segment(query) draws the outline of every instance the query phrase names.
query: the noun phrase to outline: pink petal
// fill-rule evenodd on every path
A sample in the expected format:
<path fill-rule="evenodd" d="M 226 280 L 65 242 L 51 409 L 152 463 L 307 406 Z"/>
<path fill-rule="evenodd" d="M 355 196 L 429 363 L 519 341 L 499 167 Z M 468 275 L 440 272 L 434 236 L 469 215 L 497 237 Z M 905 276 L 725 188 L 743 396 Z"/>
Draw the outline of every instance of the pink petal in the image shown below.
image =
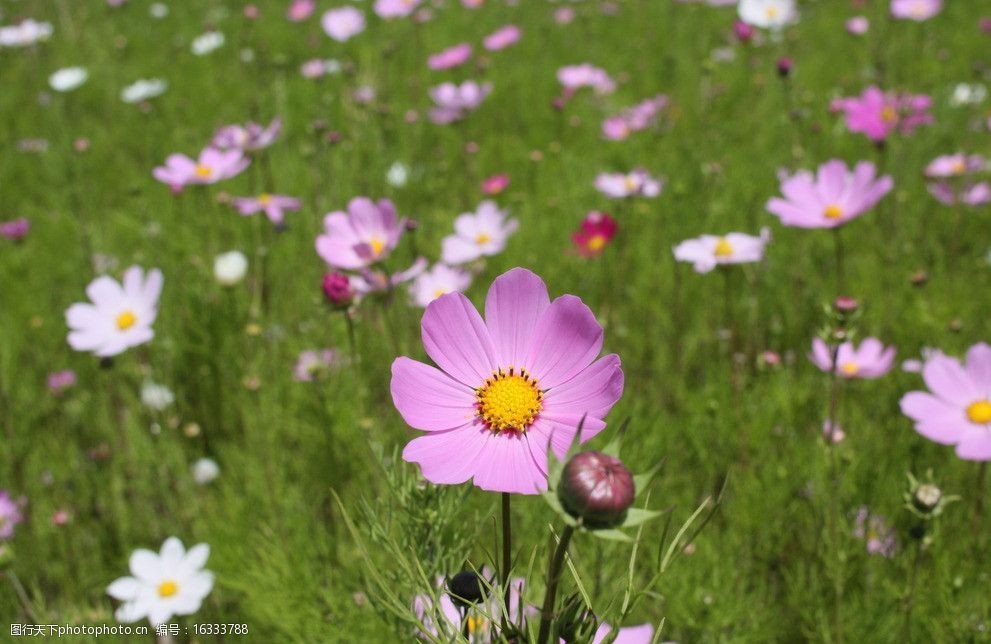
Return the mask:
<path fill-rule="evenodd" d="M 968 351 L 966 357 L 966 370 L 976 387 L 980 389 L 985 397 L 991 396 L 991 345 L 982 342 L 971 347 Z"/>
<path fill-rule="evenodd" d="M 944 356 L 937 356 L 928 360 L 923 369 L 923 379 L 930 390 L 942 399 L 960 406 L 965 407 L 980 398 L 980 392 L 973 381 L 957 360 Z"/>
<path fill-rule="evenodd" d="M 571 295 L 565 295 L 554 300 L 540 318 L 532 335 L 524 364 L 537 379 L 542 389 L 550 389 L 569 380 L 592 362 L 601 350 L 603 339 L 603 330 L 588 307 L 581 299 Z"/>
<path fill-rule="evenodd" d="M 424 478 L 435 484 L 457 484 L 466 482 L 474 476 L 479 455 L 486 443 L 486 437 L 492 433 L 482 425 L 473 423 L 450 430 L 430 433 L 414 439 L 407 444 L 403 451 L 402 457 L 405 461 L 419 464 Z"/>
<path fill-rule="evenodd" d="M 546 489 L 546 443 L 537 440 L 536 445 L 532 445 L 530 435 L 510 432 L 493 433 L 489 431 L 485 446 L 477 463 L 473 483 L 481 489 L 490 491 L 526 494 L 536 494 Z M 535 463 L 535 458 L 541 458 L 541 464 Z"/>
<path fill-rule="evenodd" d="M 984 428 L 974 429 L 966 433 L 957 445 L 956 452 L 959 458 L 966 460 L 984 461 L 991 460 L 991 433 Z"/>
<path fill-rule="evenodd" d="M 488 292 L 485 305 L 485 321 L 496 352 L 497 363 L 502 367 L 522 366 L 526 351 L 538 321 L 550 305 L 547 289 L 541 278 L 527 269 L 515 268 L 496 278 Z"/>
<path fill-rule="evenodd" d="M 393 362 L 391 388 L 393 402 L 407 424 L 423 431 L 447 430 L 462 426 L 473 419 L 475 399 L 473 390 L 434 367 L 400 356 Z"/>
<path fill-rule="evenodd" d="M 495 359 L 495 350 L 483 321 L 469 300 L 460 293 L 448 293 L 429 303 L 421 322 L 421 332 L 425 349 L 430 358 L 444 371 L 473 389 L 481 384 L 496 371 L 499 366 Z"/>
<path fill-rule="evenodd" d="M 544 402 L 544 410 L 550 414 L 563 413 L 581 416 L 585 414 L 600 418 L 605 416 L 622 395 L 624 386 L 624 376 L 618 354 L 611 354 L 601 358 L 567 382 L 546 392 Z"/>

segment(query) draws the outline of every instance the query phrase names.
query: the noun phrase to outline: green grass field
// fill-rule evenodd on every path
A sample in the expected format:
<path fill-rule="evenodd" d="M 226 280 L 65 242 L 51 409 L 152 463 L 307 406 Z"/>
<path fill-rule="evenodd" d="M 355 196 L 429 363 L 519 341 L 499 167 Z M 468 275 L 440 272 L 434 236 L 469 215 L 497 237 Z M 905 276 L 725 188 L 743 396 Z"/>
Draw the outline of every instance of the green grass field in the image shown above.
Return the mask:
<path fill-rule="evenodd" d="M 950 100 L 956 84 L 989 82 L 991 38 L 977 23 L 991 12 L 987 0 L 953 0 L 926 22 L 891 20 L 887 2 L 801 1 L 798 23 L 756 45 L 733 37 L 734 9 L 659 0 L 560 3 L 490 0 L 474 11 L 453 0 L 435 2 L 430 21 L 380 20 L 363 1 L 367 30 L 343 44 L 329 39 L 316 15 L 298 24 L 285 19 L 287 1 L 262 0 L 252 21 L 237 2 L 173 0 L 165 18 L 151 18 L 147 0 L 111 7 L 97 0 L 0 0 L 0 25 L 30 17 L 53 23 L 47 42 L 0 50 L 0 221 L 26 217 L 32 227 L 23 241 L 0 240 L 0 489 L 27 500 L 6 553 L 13 558 L 0 581 L 0 623 L 113 625 L 115 605 L 105 588 L 127 572 L 129 553 L 177 535 L 187 546 L 207 542 L 216 585 L 197 613 L 174 624 L 245 623 L 251 640 L 270 642 L 412 642 L 414 628 L 392 612 L 375 579 L 409 602 L 422 591 L 402 571 L 416 561 L 430 580 L 472 564 L 498 566 L 499 495 L 472 487 L 428 485 L 398 453 L 418 433 L 404 424 L 390 397 L 390 364 L 400 354 L 427 361 L 418 330 L 422 309 L 410 305 L 404 289 L 364 300 L 354 311 L 357 354 L 315 382 L 294 381 L 292 368 L 301 350 L 331 348 L 350 353 L 345 317 L 326 305 L 319 285 L 326 266 L 313 249 L 324 215 L 359 195 L 393 199 L 400 214 L 418 222 L 389 260 L 402 269 L 420 253 L 435 262 L 455 216 L 487 198 L 478 186 L 485 177 L 506 172 L 512 183 L 494 199 L 520 221 L 504 252 L 487 259 L 466 294 L 480 307 L 492 279 L 514 266 L 525 266 L 543 277 L 552 295 L 581 296 L 605 328 L 605 350 L 621 356 L 626 388 L 592 447 L 602 448 L 628 418 L 622 457 L 635 473 L 663 461 L 661 471 L 639 497 L 670 516 L 644 525 L 633 577 L 638 588 L 655 575 L 659 549 L 708 496 L 720 501 L 710 520 L 625 621 L 661 625 L 658 642 L 970 642 L 991 640 L 991 513 L 982 466 L 920 436 L 898 406 L 903 394 L 926 386 L 897 366 L 931 346 L 957 356 L 991 336 L 991 211 L 942 205 L 927 192 L 923 169 L 937 155 L 958 152 L 991 155 L 990 102 L 955 107 Z M 784 227 L 764 206 L 779 190 L 778 169 L 812 169 L 832 158 L 874 161 L 896 184 L 875 208 L 842 228 L 843 274 L 837 274 L 832 231 Z M 165 278 L 153 340 L 115 357 L 111 368 L 67 345 L 65 312 L 103 270 L 116 279 L 130 265 L 161 268 Z M 898 347 L 895 368 L 882 378 L 841 383 L 837 418 L 847 438 L 826 446 L 821 429 L 830 405 L 831 380 L 805 357 L 827 319 L 822 307 L 844 293 L 860 300 L 858 332 Z M 227 181 L 174 194 L 151 174 L 174 151 L 195 155 L 223 124 L 283 119 L 283 134 L 247 171 Z M 877 148 L 862 135 L 849 133 L 829 102 L 872 86 L 932 96 L 935 122 Z M 626 584 L 631 545 L 577 535 L 570 551 L 593 605 L 611 620 Z M 774 235 L 763 262 L 698 274 L 672 257 L 673 245 L 704 233 L 757 232 L 766 225 Z M 540 603 L 552 513 L 538 496 L 512 499 L 518 573 L 532 572 L 527 601 Z M 945 493 L 962 497 L 939 517 L 928 548 L 919 547 L 903 497 L 907 471 L 922 477 L 929 468 Z M 492 95 L 462 121 L 444 126 L 428 121 L 430 86 L 469 78 L 492 82 Z M 667 180 L 657 199 L 608 200 L 592 186 L 597 173 L 639 167 Z M 602 119 L 662 92 L 671 100 L 657 125 L 619 142 L 602 139 Z M 279 233 L 261 216 L 241 217 L 218 196 L 256 194 L 260 187 L 303 200 Z M 619 222 L 619 234 L 598 258 L 579 258 L 569 236 L 589 210 L 606 210 Z M 557 69 L 586 61 L 603 68 L 619 83 L 610 96 L 581 90 L 559 110 Z M 885 518 L 898 542 L 892 557 L 872 555 L 852 531 L 860 505 Z M 235 248 L 250 258 L 247 281 L 225 289 L 213 277 L 213 256 Z M 461 41 L 476 46 L 471 63 L 448 71 L 428 70 L 426 57 Z M 122 87 L 151 76 L 168 80 L 168 90 L 142 106 L 120 101 Z M 63 94 L 48 87 L 49 74 L 77 64 L 90 72 L 83 86 Z M 522 40 L 504 51 L 485 52 L 481 39 L 508 22 L 522 27 Z M 176 401 L 158 412 L 140 402 L 143 382 L 166 384 Z M 191 54 L 190 41 L 209 28 L 225 33 L 225 45 L 202 57 Z M 211 485 L 196 485 L 189 468 L 204 455 L 217 461 L 222 473 Z M 299 66 L 312 58 L 337 59 L 342 73 L 304 79 Z M 72 368 L 79 381 L 58 396 L 45 385 L 49 372 Z M 860 13 L 872 22 L 864 36 L 849 35 L 843 22 Z M 385 174 L 398 161 L 410 170 L 406 185 L 390 185 Z M 786 55 L 795 62 L 789 79 L 779 79 L 775 62 Z M 177 641 L 240 641 L 190 632 Z M 353 98 L 362 85 L 376 89 L 371 104 Z M 575 10 L 570 25 L 554 21 L 562 5 Z M 777 366 L 760 359 L 766 350 L 782 356 Z M 567 572 L 563 595 L 577 588 Z"/>

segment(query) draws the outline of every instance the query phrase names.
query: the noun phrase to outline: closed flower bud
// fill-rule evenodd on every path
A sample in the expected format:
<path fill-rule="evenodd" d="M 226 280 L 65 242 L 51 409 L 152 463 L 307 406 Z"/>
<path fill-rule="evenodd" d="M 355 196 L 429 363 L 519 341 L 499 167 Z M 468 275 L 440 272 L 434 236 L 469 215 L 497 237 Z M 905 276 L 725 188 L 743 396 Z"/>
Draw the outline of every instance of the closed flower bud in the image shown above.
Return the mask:
<path fill-rule="evenodd" d="M 783 57 L 778 60 L 776 66 L 779 76 L 783 78 L 787 78 L 791 71 L 793 66 L 793 62 L 791 58 Z"/>
<path fill-rule="evenodd" d="M 915 508 L 922 512 L 930 512 L 938 506 L 942 497 L 942 491 L 935 485 L 927 483 L 918 486 L 913 495 L 912 502 Z"/>
<path fill-rule="evenodd" d="M 325 274 L 322 281 L 322 290 L 329 303 L 336 307 L 345 308 L 351 304 L 355 296 L 355 294 L 351 286 L 349 277 L 339 272 L 335 272 Z"/>
<path fill-rule="evenodd" d="M 456 605 L 463 607 L 481 602 L 487 594 L 486 587 L 477 573 L 471 570 L 466 570 L 456 574 L 448 580 L 448 592 L 451 598 Z"/>
<path fill-rule="evenodd" d="M 834 302 L 834 306 L 837 311 L 841 313 L 847 314 L 855 312 L 858 308 L 859 304 L 856 299 L 848 296 L 839 296 Z"/>
<path fill-rule="evenodd" d="M 614 528 L 622 524 L 635 497 L 635 484 L 631 473 L 619 459 L 596 451 L 587 451 L 574 456 L 564 467 L 558 492 L 561 503 L 566 512 L 576 519 L 580 519 L 585 527 L 592 529 Z"/>

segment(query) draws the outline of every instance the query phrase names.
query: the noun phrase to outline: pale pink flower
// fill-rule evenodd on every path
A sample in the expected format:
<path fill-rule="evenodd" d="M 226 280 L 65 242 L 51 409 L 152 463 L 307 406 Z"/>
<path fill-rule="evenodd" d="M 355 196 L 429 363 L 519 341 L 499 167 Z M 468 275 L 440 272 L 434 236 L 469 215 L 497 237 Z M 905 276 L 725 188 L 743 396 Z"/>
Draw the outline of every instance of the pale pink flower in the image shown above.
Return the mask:
<path fill-rule="evenodd" d="M 980 155 L 967 155 L 958 153 L 956 154 L 938 156 L 928 164 L 924 171 L 925 176 L 929 178 L 940 178 L 955 177 L 985 170 L 988 166 L 985 158 Z"/>
<path fill-rule="evenodd" d="M 256 151 L 270 146 L 278 137 L 282 129 L 282 122 L 280 118 L 275 118 L 266 126 L 251 121 L 245 125 L 235 124 L 221 127 L 214 135 L 210 145 L 220 150 L 228 150 L 237 149 L 247 152 Z"/>
<path fill-rule="evenodd" d="M 340 353 L 333 349 L 324 349 L 322 350 L 306 350 L 301 352 L 293 369 L 293 376 L 296 381 L 303 382 L 312 382 L 320 375 L 328 371 L 333 367 L 341 363 L 342 359 Z"/>
<path fill-rule="evenodd" d="M 812 350 L 808 358 L 821 370 L 828 373 L 835 370 L 836 375 L 846 379 L 875 379 L 888 373 L 893 365 L 896 351 L 895 347 L 885 347 L 878 338 L 868 337 L 863 340 L 857 348 L 852 342 L 844 342 L 838 346 L 835 368 L 832 357 L 833 349 L 820 338 L 815 338 L 812 343 Z"/>
<path fill-rule="evenodd" d="M 870 210 L 894 185 L 890 176 L 876 177 L 876 167 L 870 162 L 859 162 L 851 173 L 843 161 L 834 159 L 820 166 L 816 175 L 804 170 L 790 176 L 786 174 L 782 175 L 781 188 L 784 198 L 773 197 L 767 204 L 767 210 L 778 217 L 784 225 L 806 228 L 832 228 L 842 225 Z"/>
<path fill-rule="evenodd" d="M 655 179 L 644 169 L 638 168 L 629 173 L 600 173 L 595 180 L 595 188 L 606 196 L 612 198 L 623 198 L 633 196 L 640 196 L 652 198 L 660 194 L 663 184 L 663 179 Z"/>
<path fill-rule="evenodd" d="M 928 20 L 940 12 L 942 8 L 942 0 L 891 0 L 890 10 L 891 14 L 894 18 L 918 21 Z"/>
<path fill-rule="evenodd" d="M 69 329 L 68 342 L 75 351 L 90 351 L 101 357 L 115 356 L 129 348 L 149 342 L 153 337 L 152 325 L 157 317 L 157 305 L 163 282 L 161 270 L 151 269 L 146 275 L 140 267 L 132 266 L 124 274 L 123 284 L 107 276 L 100 276 L 90 283 L 86 291 L 92 303 L 79 303 L 71 305 L 65 315 Z"/>
<path fill-rule="evenodd" d="M 182 154 L 169 155 L 164 166 L 156 167 L 153 171 L 154 178 L 163 183 L 167 184 L 174 190 L 179 190 L 186 185 L 203 184 L 212 184 L 236 176 L 250 165 L 250 159 L 243 155 L 241 149 L 234 149 L 223 151 L 213 147 L 209 147 L 202 151 L 197 160 Z"/>
<path fill-rule="evenodd" d="M 338 42 L 344 42 L 364 31 L 366 25 L 364 14 L 358 9 L 352 6 L 345 6 L 326 11 L 321 18 L 322 28 L 329 37 Z"/>
<path fill-rule="evenodd" d="M 622 140 L 626 138 L 632 133 L 646 128 L 655 123 L 661 111 L 667 106 L 668 100 L 665 95 L 657 95 L 623 111 L 620 115 L 611 116 L 604 120 L 602 130 L 605 137 L 610 140 Z"/>
<path fill-rule="evenodd" d="M 0 236 L 13 241 L 19 241 L 25 237 L 29 231 L 30 227 L 30 223 L 28 219 L 21 217 L 10 221 L 0 222 Z"/>
<path fill-rule="evenodd" d="M 446 82 L 430 89 L 430 96 L 437 106 L 429 112 L 431 121 L 438 124 L 447 124 L 461 119 L 469 112 L 477 108 L 492 89 L 491 83 L 484 83 L 480 84 L 474 81 L 466 81 L 458 85 L 450 82 Z"/>
<path fill-rule="evenodd" d="M 371 293 L 391 291 L 397 287 L 415 279 L 427 269 L 428 261 L 423 257 L 418 257 L 407 269 L 390 274 L 383 271 L 365 267 L 360 270 L 359 274 L 350 276 L 349 284 L 354 293 L 360 297 Z"/>
<path fill-rule="evenodd" d="M 484 179 L 481 184 L 482 191 L 488 195 L 493 195 L 498 194 L 507 188 L 510 182 L 509 174 L 497 174 Z"/>
<path fill-rule="evenodd" d="M 458 268 L 453 268 L 441 263 L 437 263 L 430 269 L 417 276 L 410 286 L 410 291 L 414 304 L 423 308 L 442 295 L 452 292 L 463 292 L 470 286 L 472 279 L 471 273 L 464 269 Z"/>
<path fill-rule="evenodd" d="M 324 220 L 325 233 L 316 238 L 316 252 L 331 266 L 348 270 L 361 269 L 385 259 L 396 246 L 405 229 L 405 220 L 399 220 L 393 203 L 385 198 L 376 203 L 366 197 L 356 197 L 348 203 L 347 212 L 337 211 L 327 214 Z"/>
<path fill-rule="evenodd" d="M 615 90 L 616 84 L 606 71 L 587 63 L 568 66 L 560 68 L 557 73 L 558 80 L 567 92 L 573 92 L 584 87 L 590 87 L 598 94 L 609 94 Z"/>
<path fill-rule="evenodd" d="M 305 20 L 311 16 L 315 9 L 315 0 L 292 0 L 287 11 L 287 19 L 294 22 L 299 22 Z"/>
<path fill-rule="evenodd" d="M 63 371 L 54 372 L 48 375 L 47 380 L 47 385 L 51 393 L 55 395 L 59 395 L 65 390 L 75 385 L 77 380 L 75 372 L 71 370 L 61 370 Z"/>
<path fill-rule="evenodd" d="M 753 236 L 742 233 L 732 232 L 722 236 L 706 235 L 684 241 L 677 245 L 673 250 L 675 260 L 692 263 L 696 273 L 706 273 L 721 265 L 758 262 L 763 258 L 766 246 L 771 238 L 770 233 L 766 228 L 761 230 L 760 236 Z"/>
<path fill-rule="evenodd" d="M 869 30 L 869 21 L 867 17 L 861 15 L 857 15 L 847 20 L 845 24 L 846 30 L 853 35 L 863 35 Z"/>
<path fill-rule="evenodd" d="M 428 67 L 432 70 L 444 70 L 459 66 L 468 61 L 472 53 L 472 46 L 468 43 L 462 43 L 446 49 L 436 54 L 432 55 L 428 59 Z"/>
<path fill-rule="evenodd" d="M 248 216 L 262 211 L 274 225 L 280 226 L 283 222 L 285 212 L 294 212 L 299 210 L 301 206 L 300 200 L 289 196 L 263 193 L 255 197 L 236 197 L 231 201 L 241 215 Z"/>
<path fill-rule="evenodd" d="M 387 19 L 405 17 L 409 15 L 418 8 L 423 0 L 376 0 L 374 6 L 374 11 L 380 18 Z"/>
<path fill-rule="evenodd" d="M 861 506 L 858 510 L 855 520 L 855 526 L 853 532 L 853 536 L 866 542 L 867 552 L 872 555 L 879 555 L 889 558 L 895 554 L 897 545 L 894 532 L 887 524 L 883 517 L 871 513 L 867 506 Z"/>
<path fill-rule="evenodd" d="M 463 213 L 454 220 L 455 233 L 444 238 L 442 245 L 442 261 L 450 266 L 467 263 L 483 257 L 497 254 L 504 249 L 508 239 L 518 229 L 518 220 L 507 218 L 507 212 L 499 209 L 495 202 L 486 200 L 480 203 L 475 213 Z"/>
<path fill-rule="evenodd" d="M 486 50 L 495 51 L 504 49 L 518 42 L 522 33 L 520 28 L 515 25 L 506 25 L 484 38 L 483 45 Z"/>

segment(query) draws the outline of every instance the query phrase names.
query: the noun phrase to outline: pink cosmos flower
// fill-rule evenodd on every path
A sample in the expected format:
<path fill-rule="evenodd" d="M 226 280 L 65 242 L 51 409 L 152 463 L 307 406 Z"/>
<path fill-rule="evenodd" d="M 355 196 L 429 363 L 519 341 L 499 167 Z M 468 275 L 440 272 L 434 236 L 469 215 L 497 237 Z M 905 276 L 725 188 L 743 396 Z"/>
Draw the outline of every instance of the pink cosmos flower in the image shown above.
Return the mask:
<path fill-rule="evenodd" d="M 375 13 L 381 18 L 388 19 L 404 17 L 410 15 L 421 4 L 422 0 L 376 0 L 374 7 Z"/>
<path fill-rule="evenodd" d="M 967 155 L 959 153 L 955 154 L 938 156 L 925 168 L 924 175 L 928 178 L 941 178 L 954 177 L 982 171 L 987 167 L 987 161 L 980 155 Z"/>
<path fill-rule="evenodd" d="M 784 198 L 771 198 L 767 204 L 767 210 L 780 218 L 782 224 L 804 228 L 833 228 L 844 224 L 868 211 L 893 188 L 893 181 L 889 175 L 875 180 L 876 170 L 874 163 L 859 161 L 851 173 L 843 161 L 833 159 L 820 166 L 816 175 L 804 170 L 791 175 L 782 174 L 781 190 Z"/>
<path fill-rule="evenodd" d="M 287 19 L 294 22 L 299 22 L 305 20 L 311 16 L 315 9 L 315 0 L 292 0 L 287 12 Z"/>
<path fill-rule="evenodd" d="M 508 239 L 518 229 L 518 221 L 514 219 L 507 219 L 507 212 L 499 209 L 493 201 L 486 200 L 480 203 L 475 213 L 463 213 L 454 220 L 455 233 L 444 238 L 442 245 L 442 261 L 449 265 L 463 264 L 483 257 L 497 254 L 503 250 Z"/>
<path fill-rule="evenodd" d="M 326 11 L 321 18 L 321 25 L 327 35 L 337 42 L 344 42 L 364 31 L 366 25 L 364 14 L 358 9 L 352 6 L 345 6 Z"/>
<path fill-rule="evenodd" d="M 893 17 L 899 19 L 907 19 L 915 21 L 924 21 L 934 16 L 940 12 L 942 8 L 942 0 L 891 0 L 890 10 Z"/>
<path fill-rule="evenodd" d="M 827 442 L 831 442 L 837 444 L 843 441 L 846 436 L 844 431 L 838 423 L 834 425 L 828 420 L 824 420 L 822 427 L 822 432 L 824 437 Z"/>
<path fill-rule="evenodd" d="M 153 337 L 152 325 L 157 317 L 157 305 L 163 282 L 162 272 L 157 269 L 148 270 L 147 277 L 141 267 L 133 266 L 125 271 L 122 285 L 109 276 L 98 277 L 89 284 L 86 291 L 92 303 L 77 303 L 70 306 L 65 315 L 69 329 L 68 342 L 75 351 L 91 351 L 100 357 L 110 357 L 121 353 L 129 348 L 149 342 Z"/>
<path fill-rule="evenodd" d="M 855 378 L 874 379 L 887 374 L 893 366 L 896 351 L 895 347 L 885 347 L 878 338 L 868 337 L 863 340 L 858 348 L 851 342 L 844 342 L 838 347 L 835 369 L 835 373 L 842 378 L 851 379 Z M 828 373 L 834 370 L 832 355 L 833 349 L 820 338 L 815 338 L 812 343 L 812 350 L 808 358 L 821 370 Z"/>
<path fill-rule="evenodd" d="M 854 35 L 863 35 L 869 30 L 869 21 L 867 17 L 861 15 L 850 18 L 845 22 L 845 27 L 848 32 Z"/>
<path fill-rule="evenodd" d="M 570 24 L 574 19 L 575 15 L 575 11 L 572 7 L 562 6 L 554 10 L 554 19 L 557 24 L 564 25 Z"/>
<path fill-rule="evenodd" d="M 605 138 L 612 140 L 622 140 L 626 138 L 632 133 L 647 128 L 655 122 L 660 113 L 667 105 L 668 99 L 663 95 L 659 95 L 652 98 L 647 99 L 636 105 L 623 111 L 621 114 L 609 117 L 603 122 L 602 129 Z"/>
<path fill-rule="evenodd" d="M 660 194 L 663 184 L 663 179 L 655 179 L 644 169 L 638 168 L 627 174 L 621 173 L 600 173 L 595 180 L 595 188 L 606 196 L 612 198 L 623 198 L 632 196 L 655 197 Z"/>
<path fill-rule="evenodd" d="M 14 534 L 14 529 L 16 525 L 22 522 L 23 517 L 20 511 L 20 503 L 13 499 L 6 490 L 0 490 L 0 540 L 10 539 Z"/>
<path fill-rule="evenodd" d="M 930 96 L 905 94 L 885 93 L 874 85 L 864 90 L 861 96 L 836 99 L 831 104 L 831 110 L 844 112 L 847 128 L 852 132 L 864 134 L 874 141 L 882 141 L 895 131 L 907 134 L 920 125 L 933 123 L 934 119 L 929 112 L 932 102 Z"/>
<path fill-rule="evenodd" d="M 462 65 L 471 57 L 472 51 L 472 46 L 467 43 L 462 43 L 446 49 L 428 58 L 428 67 L 432 70 L 443 70 L 448 69 Z"/>
<path fill-rule="evenodd" d="M 430 115 L 431 121 L 438 124 L 446 124 L 462 119 L 469 112 L 477 108 L 492 89 L 492 83 L 484 83 L 480 84 L 474 81 L 466 81 L 459 85 L 450 82 L 446 82 L 430 89 L 430 95 L 437 107 L 431 110 Z"/>
<path fill-rule="evenodd" d="M 606 71 L 587 63 L 562 67 L 557 72 L 558 81 L 567 92 L 572 93 L 584 87 L 591 87 L 598 95 L 613 93 L 616 87 L 615 81 L 610 77 Z"/>
<path fill-rule="evenodd" d="M 238 149 L 223 151 L 213 147 L 209 147 L 202 151 L 197 161 L 183 154 L 168 155 L 164 166 L 156 167 L 153 171 L 154 178 L 163 183 L 167 184 L 175 191 L 181 190 L 185 185 L 202 184 L 212 184 L 236 176 L 250 164 L 250 160 Z"/>
<path fill-rule="evenodd" d="M 382 271 L 369 268 L 363 268 L 358 275 L 350 275 L 350 287 L 357 296 L 361 296 L 373 293 L 390 291 L 401 285 L 409 282 L 415 279 L 427 269 L 428 263 L 425 257 L 418 257 L 407 269 L 391 274 Z"/>
<path fill-rule="evenodd" d="M 926 360 L 922 373 L 928 392 L 914 391 L 905 395 L 900 402 L 902 412 L 914 421 L 916 431 L 928 439 L 944 445 L 955 445 L 957 456 L 965 460 L 991 461 L 991 346 L 983 342 L 970 347 L 963 365 L 959 360 L 940 354 L 933 355 Z"/>
<path fill-rule="evenodd" d="M 890 558 L 895 554 L 897 545 L 894 532 L 887 524 L 883 517 L 872 514 L 867 506 L 861 506 L 858 510 L 855 520 L 855 524 L 853 532 L 854 537 L 866 541 L 867 552 L 872 555 L 879 555 Z"/>
<path fill-rule="evenodd" d="M 616 220 L 606 213 L 592 210 L 582 221 L 578 231 L 572 234 L 572 241 L 579 255 L 586 258 L 599 255 L 616 235 L 618 227 Z"/>
<path fill-rule="evenodd" d="M 437 263 L 429 270 L 418 275 L 410 287 L 410 293 L 415 305 L 424 308 L 437 298 L 447 293 L 454 292 L 463 292 L 470 286 L 472 279 L 471 273 L 464 269 L 458 268 L 453 268 L 441 263 Z"/>
<path fill-rule="evenodd" d="M 266 126 L 252 122 L 242 125 L 236 124 L 225 126 L 217 130 L 211 142 L 212 146 L 222 151 L 237 149 L 247 152 L 259 150 L 268 147 L 277 139 L 282 129 L 282 122 L 280 118 L 275 118 Z"/>
<path fill-rule="evenodd" d="M 729 233 L 723 236 L 705 235 L 681 242 L 673 250 L 675 260 L 693 263 L 695 271 L 699 273 L 706 273 L 721 265 L 757 262 L 763 258 L 765 247 L 771 238 L 769 229 L 763 228 L 759 237 L 735 232 Z"/>
<path fill-rule="evenodd" d="M 247 216 L 263 211 L 270 221 L 277 226 L 283 223 L 285 212 L 294 212 L 299 210 L 301 206 L 300 200 L 289 196 L 263 193 L 255 197 L 235 197 L 232 202 L 241 215 Z"/>
<path fill-rule="evenodd" d="M 928 191 L 939 201 L 948 205 L 961 203 L 972 206 L 982 205 L 991 201 L 991 184 L 982 181 L 977 182 L 967 177 L 972 174 L 982 172 L 988 167 L 987 161 L 981 155 L 967 155 L 959 154 L 938 156 L 926 168 L 924 173 L 927 178 L 937 178 L 942 180 L 928 184 Z"/>
<path fill-rule="evenodd" d="M 54 372 L 48 375 L 47 380 L 47 385 L 51 393 L 57 396 L 61 394 L 66 389 L 70 388 L 76 384 L 76 375 L 74 371 L 70 370 L 61 370 L 63 371 Z"/>
<path fill-rule="evenodd" d="M 489 51 L 495 51 L 504 49 L 514 44 L 520 40 L 522 33 L 521 29 L 515 25 L 510 24 L 502 27 L 484 38 L 483 43 L 484 48 Z"/>
<path fill-rule="evenodd" d="M 30 223 L 28 219 L 21 217 L 16 219 L 4 222 L 0 222 L 0 236 L 13 241 L 19 241 L 26 236 L 30 228 Z"/>
<path fill-rule="evenodd" d="M 404 230 L 406 220 L 398 220 L 394 204 L 388 199 L 381 199 L 377 204 L 367 197 L 356 197 L 348 203 L 347 212 L 337 211 L 327 214 L 324 220 L 325 233 L 316 238 L 316 251 L 330 266 L 350 270 L 361 269 L 384 259 L 396 246 Z"/>
<path fill-rule="evenodd" d="M 301 382 L 312 382 L 320 375 L 341 362 L 341 355 L 335 349 L 324 349 L 322 350 L 306 350 L 301 352 L 293 369 L 294 380 Z"/>
<path fill-rule="evenodd" d="M 986 182 L 972 183 L 967 183 L 955 189 L 953 185 L 946 181 L 930 183 L 927 187 L 930 193 L 939 201 L 947 205 L 953 205 L 960 203 L 970 206 L 978 206 L 991 202 L 991 184 Z"/>
<path fill-rule="evenodd" d="M 510 182 L 509 174 L 498 174 L 487 178 L 482 181 L 481 186 L 482 191 L 488 195 L 493 195 L 498 194 L 507 188 Z"/>
<path fill-rule="evenodd" d="M 303 77 L 309 79 L 313 79 L 321 77 L 329 73 L 328 68 L 327 61 L 323 59 L 311 59 L 304 62 L 300 68 L 300 72 Z"/>
<path fill-rule="evenodd" d="M 548 447 L 563 458 L 580 427 L 582 443 L 605 428 L 603 419 L 622 394 L 624 382 L 619 357 L 613 353 L 597 360 L 603 341 L 603 330 L 588 307 L 579 298 L 567 294 L 551 302 L 542 279 L 526 269 L 516 268 L 498 277 L 487 292 L 484 321 L 469 300 L 460 293 L 445 294 L 427 306 L 421 325 L 426 353 L 440 369 L 401 356 L 393 362 L 391 390 L 395 406 L 407 424 L 426 433 L 407 444 L 402 454 L 405 461 L 419 463 L 425 479 L 437 484 L 457 484 L 472 480 L 477 487 L 492 491 L 535 495 L 547 488 Z"/>

